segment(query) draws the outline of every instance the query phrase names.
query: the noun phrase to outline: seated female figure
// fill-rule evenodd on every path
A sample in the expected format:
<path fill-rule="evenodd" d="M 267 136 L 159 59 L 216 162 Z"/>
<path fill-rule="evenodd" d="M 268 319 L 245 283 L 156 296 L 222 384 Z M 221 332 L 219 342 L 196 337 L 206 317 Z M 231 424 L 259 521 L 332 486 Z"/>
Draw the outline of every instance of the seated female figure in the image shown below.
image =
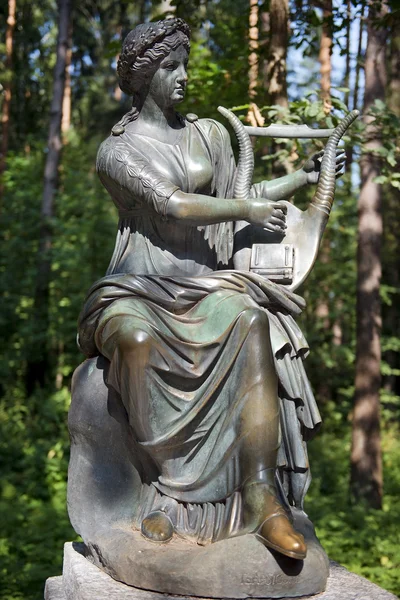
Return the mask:
<path fill-rule="evenodd" d="M 211 541 L 248 532 L 255 533 L 265 545 L 291 557 L 301 559 L 307 554 L 304 539 L 294 528 L 276 485 L 276 469 L 286 476 L 286 491 L 291 502 L 300 505 L 310 478 L 305 443 L 321 420 L 302 363 L 308 346 L 292 317 L 303 309 L 303 299 L 256 275 L 232 270 L 233 222 L 240 220 L 278 232 L 285 231 L 285 206 L 279 202 L 307 183 L 316 181 L 317 173 L 301 170 L 292 176 L 253 186 L 251 197 L 243 200 L 232 198 L 235 164 L 228 132 L 217 122 L 190 115 L 183 119 L 174 109 L 185 97 L 189 48 L 189 27 L 179 18 L 138 26 L 126 37 L 117 67 L 122 90 L 133 97 L 133 107 L 113 129 L 111 136 L 100 147 L 97 165 L 99 176 L 118 208 L 120 219 L 115 250 L 106 276 L 92 287 L 80 318 L 80 346 L 88 356 L 103 355 L 110 360 L 108 383 L 120 394 L 134 438 L 152 462 L 157 474 L 151 484 L 154 501 L 139 522 L 143 535 L 158 541 L 168 540 L 184 515 L 187 524 L 195 507 L 211 507 L 208 518 L 212 528 Z"/>

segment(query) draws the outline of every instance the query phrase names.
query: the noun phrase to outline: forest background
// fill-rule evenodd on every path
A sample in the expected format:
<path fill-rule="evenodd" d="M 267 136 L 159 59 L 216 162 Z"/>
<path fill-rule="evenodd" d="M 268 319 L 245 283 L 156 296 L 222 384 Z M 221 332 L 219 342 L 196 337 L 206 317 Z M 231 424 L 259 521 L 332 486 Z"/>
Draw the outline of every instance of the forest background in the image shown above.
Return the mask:
<path fill-rule="evenodd" d="M 104 274 L 114 246 L 117 212 L 96 178 L 95 163 L 97 147 L 130 104 L 118 88 L 115 68 L 122 37 L 138 23 L 174 13 L 190 22 L 193 33 L 188 92 L 182 111 L 219 119 L 217 105 L 232 108 L 250 124 L 305 123 L 313 127 L 333 127 L 349 108 L 359 108 L 363 114 L 347 137 L 347 172 L 338 183 L 335 204 L 314 272 L 301 291 L 308 302 L 301 321 L 312 350 L 306 363 L 324 420 L 320 433 L 310 445 L 313 481 L 305 506 L 330 557 L 395 593 L 400 593 L 400 453 L 399 430 L 400 393 L 399 248 L 400 212 L 400 8 L 393 2 L 338 0 L 183 0 L 157 2 L 114 0 L 53 1 L 9 0 L 0 5 L 1 106 L 0 203 L 1 217 L 0 278 L 0 477 L 0 599 L 42 599 L 45 578 L 62 573 L 62 543 L 76 538 L 66 514 L 66 485 L 69 445 L 66 421 L 72 372 L 83 359 L 75 344 L 77 318 L 88 287 Z M 324 147 L 321 140 L 257 140 L 254 145 L 258 180 L 292 172 L 310 152 Z M 294 200 L 302 208 L 311 197 L 303 190 Z"/>

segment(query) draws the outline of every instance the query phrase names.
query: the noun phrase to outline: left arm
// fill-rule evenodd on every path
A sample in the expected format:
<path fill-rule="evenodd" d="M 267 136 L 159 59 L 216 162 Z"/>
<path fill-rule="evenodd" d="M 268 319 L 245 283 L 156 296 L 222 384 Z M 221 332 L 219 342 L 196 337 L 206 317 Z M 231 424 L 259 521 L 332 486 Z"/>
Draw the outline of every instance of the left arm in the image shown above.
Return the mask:
<path fill-rule="evenodd" d="M 302 168 L 291 174 L 269 181 L 264 181 L 257 184 L 253 185 L 253 190 L 256 196 L 261 196 L 273 201 L 285 200 L 293 196 L 295 192 L 309 184 L 314 184 L 318 183 L 320 170 L 321 161 L 324 151 L 315 154 L 306 162 Z M 337 177 L 343 174 L 346 157 L 343 148 L 337 150 L 336 155 L 336 171 Z"/>
<path fill-rule="evenodd" d="M 268 199 L 274 201 L 278 201 L 286 199 L 292 196 L 295 192 L 303 187 L 308 183 L 307 180 L 306 174 L 303 169 L 301 169 L 293 173 L 273 180 L 261 182 L 252 186 L 256 196 L 263 196 Z"/>

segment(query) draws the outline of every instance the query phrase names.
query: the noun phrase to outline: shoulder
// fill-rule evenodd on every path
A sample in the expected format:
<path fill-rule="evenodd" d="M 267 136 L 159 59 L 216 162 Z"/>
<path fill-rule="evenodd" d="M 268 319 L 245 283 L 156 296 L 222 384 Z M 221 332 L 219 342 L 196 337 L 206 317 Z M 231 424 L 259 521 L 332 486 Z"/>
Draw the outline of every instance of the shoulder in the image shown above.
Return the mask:
<path fill-rule="evenodd" d="M 211 138 L 215 139 L 219 139 L 225 142 L 230 142 L 230 136 L 225 126 L 218 121 L 210 118 L 202 118 L 195 121 L 197 127 L 201 129 L 204 134 Z"/>
<path fill-rule="evenodd" d="M 143 163 L 143 157 L 136 152 L 132 145 L 127 143 L 124 135 L 114 136 L 116 135 L 111 135 L 103 141 L 98 150 L 96 164 L 97 172 L 101 173 L 112 174 L 115 169 L 122 164 L 126 165 L 132 163 Z"/>
<path fill-rule="evenodd" d="M 112 135 L 111 135 L 103 141 L 99 147 L 97 154 L 96 168 L 98 172 L 107 171 L 107 165 L 111 156 L 114 154 L 115 148 L 119 140 Z"/>

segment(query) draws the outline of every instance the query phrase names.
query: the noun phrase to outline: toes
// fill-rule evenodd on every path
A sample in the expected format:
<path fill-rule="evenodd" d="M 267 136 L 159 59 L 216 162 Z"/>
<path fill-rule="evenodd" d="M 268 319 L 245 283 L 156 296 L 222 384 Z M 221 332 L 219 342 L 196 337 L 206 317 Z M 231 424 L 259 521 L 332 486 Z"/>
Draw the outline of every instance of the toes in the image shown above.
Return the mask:
<path fill-rule="evenodd" d="M 153 511 L 142 521 L 141 530 L 142 535 L 150 541 L 163 543 L 167 542 L 172 538 L 174 531 L 172 523 L 169 517 L 163 511 Z"/>

